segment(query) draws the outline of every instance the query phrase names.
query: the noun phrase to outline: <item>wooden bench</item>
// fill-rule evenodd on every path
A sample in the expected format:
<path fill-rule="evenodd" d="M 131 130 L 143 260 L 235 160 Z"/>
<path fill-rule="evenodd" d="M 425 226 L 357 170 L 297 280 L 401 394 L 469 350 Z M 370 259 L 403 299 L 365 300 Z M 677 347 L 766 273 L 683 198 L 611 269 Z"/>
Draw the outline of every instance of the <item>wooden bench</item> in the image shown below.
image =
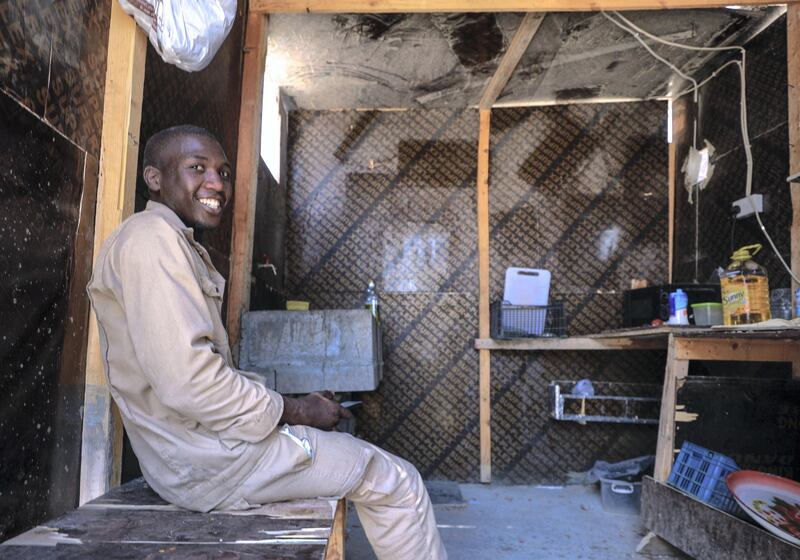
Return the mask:
<path fill-rule="evenodd" d="M 31 560 L 45 558 L 72 559 L 206 559 L 245 560 L 295 558 L 299 559 L 344 560 L 345 500 L 303 500 L 273 504 L 243 512 L 213 512 L 206 514 L 181 509 L 164 501 L 140 478 L 127 483 L 88 503 L 51 521 L 42 524 L 0 545 L 0 557 L 7 559 Z"/>

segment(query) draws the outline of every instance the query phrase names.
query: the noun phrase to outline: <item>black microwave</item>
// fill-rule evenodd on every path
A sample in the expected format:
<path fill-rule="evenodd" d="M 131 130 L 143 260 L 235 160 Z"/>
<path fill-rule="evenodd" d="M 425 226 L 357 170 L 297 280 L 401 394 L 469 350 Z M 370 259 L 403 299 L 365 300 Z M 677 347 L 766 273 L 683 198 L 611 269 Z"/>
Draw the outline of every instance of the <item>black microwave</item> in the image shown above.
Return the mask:
<path fill-rule="evenodd" d="M 709 302 L 721 302 L 720 286 L 715 284 L 674 283 L 629 290 L 624 290 L 623 315 L 623 327 L 637 327 L 650 324 L 653 319 L 660 319 L 665 322 L 669 320 L 670 313 L 669 302 L 669 294 L 680 288 L 687 293 L 689 304 Z"/>

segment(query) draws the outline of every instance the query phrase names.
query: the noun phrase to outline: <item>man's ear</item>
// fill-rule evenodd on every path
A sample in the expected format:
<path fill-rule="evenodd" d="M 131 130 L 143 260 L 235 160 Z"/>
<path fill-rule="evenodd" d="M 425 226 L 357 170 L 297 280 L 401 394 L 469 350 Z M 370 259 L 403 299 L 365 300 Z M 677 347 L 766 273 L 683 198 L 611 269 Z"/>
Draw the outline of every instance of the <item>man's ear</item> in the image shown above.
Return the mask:
<path fill-rule="evenodd" d="M 158 196 L 161 190 L 161 171 L 157 168 L 151 165 L 146 167 L 143 172 L 143 177 L 151 194 Z"/>

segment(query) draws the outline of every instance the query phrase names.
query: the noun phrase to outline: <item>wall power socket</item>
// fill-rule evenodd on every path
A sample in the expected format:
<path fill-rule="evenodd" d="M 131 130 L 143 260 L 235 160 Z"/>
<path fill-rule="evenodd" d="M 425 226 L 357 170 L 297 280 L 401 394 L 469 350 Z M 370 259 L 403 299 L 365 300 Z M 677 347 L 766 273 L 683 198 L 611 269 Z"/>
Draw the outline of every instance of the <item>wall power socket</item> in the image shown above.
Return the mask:
<path fill-rule="evenodd" d="M 747 197 L 736 200 L 732 204 L 733 211 L 736 212 L 735 216 L 738 220 L 752 215 L 756 212 L 764 213 L 764 199 L 762 194 L 752 194 L 749 198 Z"/>

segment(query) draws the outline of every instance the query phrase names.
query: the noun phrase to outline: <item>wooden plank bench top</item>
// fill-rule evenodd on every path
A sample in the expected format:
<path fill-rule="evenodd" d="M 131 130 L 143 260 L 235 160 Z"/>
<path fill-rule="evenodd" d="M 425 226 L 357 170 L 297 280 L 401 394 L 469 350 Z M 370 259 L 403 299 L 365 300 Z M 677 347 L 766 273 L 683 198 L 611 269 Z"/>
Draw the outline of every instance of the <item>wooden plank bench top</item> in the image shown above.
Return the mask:
<path fill-rule="evenodd" d="M 45 558 L 72 559 L 200 559 L 231 559 L 244 560 L 289 558 L 315 560 L 344 560 L 344 500 L 304 500 L 271 504 L 254 510 L 200 513 L 179 508 L 164 501 L 140 478 L 125 484 L 94 500 L 53 520 L 44 523 L 0 545 L 0 557 L 7 559 L 31 560 Z"/>

